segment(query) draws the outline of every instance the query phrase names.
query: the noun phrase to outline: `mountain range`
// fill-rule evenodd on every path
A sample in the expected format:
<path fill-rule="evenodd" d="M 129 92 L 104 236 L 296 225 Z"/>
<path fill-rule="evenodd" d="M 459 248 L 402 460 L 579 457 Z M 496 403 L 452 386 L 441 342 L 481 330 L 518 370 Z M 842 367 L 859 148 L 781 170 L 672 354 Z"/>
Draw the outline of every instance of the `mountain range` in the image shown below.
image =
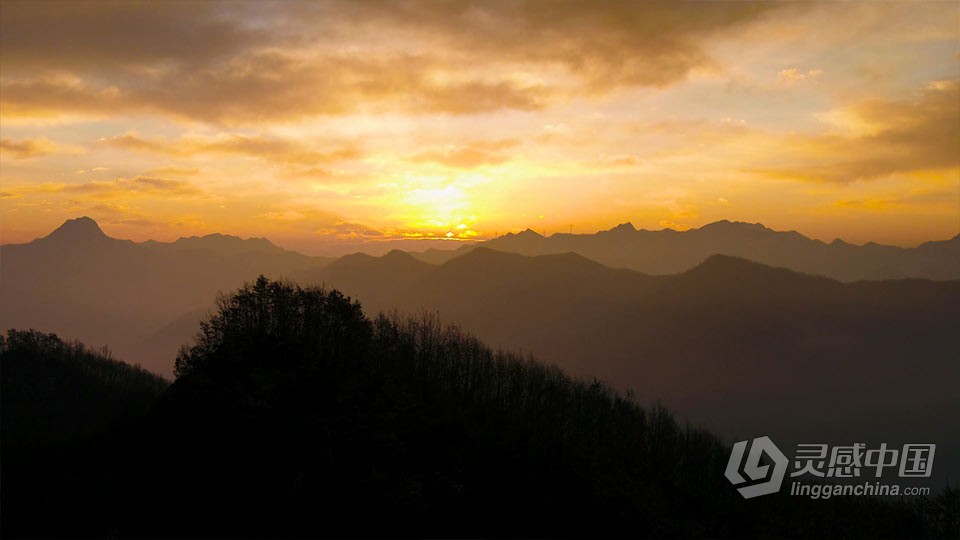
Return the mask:
<path fill-rule="evenodd" d="M 573 253 L 530 257 L 478 247 L 440 265 L 430 265 L 398 251 L 379 258 L 357 255 L 340 259 L 321 269 L 293 275 L 300 283 L 323 283 L 363 300 L 366 309 L 437 312 L 445 320 L 461 325 L 495 347 L 526 351 L 577 376 L 604 380 L 646 402 L 660 400 L 685 418 L 732 437 L 745 438 L 763 434 L 791 442 L 892 442 L 906 437 L 940 444 L 944 462 L 960 454 L 960 406 L 953 387 L 960 378 L 960 345 L 955 336 L 960 324 L 960 282 L 911 279 L 847 283 L 717 254 L 686 272 L 662 277 L 611 269 Z M 956 477 L 960 464 L 955 462 L 948 469 Z"/>
<path fill-rule="evenodd" d="M 232 290 L 261 274 L 280 277 L 292 271 L 324 264 L 328 259 L 307 256 L 282 249 L 261 238 L 245 239 L 217 234 L 184 238 L 168 243 L 149 241 L 140 243 L 108 237 L 93 219 L 83 217 L 69 220 L 50 234 L 29 243 L 0 246 L 0 324 L 4 328 L 35 328 L 58 332 L 64 336 L 97 345 L 108 345 L 121 357 L 168 376 L 172 371 L 171 351 L 150 347 L 151 336 L 184 317 L 191 319 L 190 336 L 196 329 L 195 322 L 212 306 L 218 292 Z"/>
<path fill-rule="evenodd" d="M 656 231 L 638 230 L 629 222 L 594 234 L 571 234 L 561 233 L 544 236 L 530 229 L 517 233 L 510 233 L 480 244 L 491 249 L 531 256 L 575 252 L 611 268 L 626 268 L 649 274 L 671 274 L 686 271 L 713 254 L 736 256 L 773 266 L 789 268 L 800 272 L 826 276 L 842 281 L 893 279 L 912 277 L 939 280 L 960 279 L 960 234 L 949 240 L 931 241 L 912 248 L 882 245 L 872 242 L 861 245 L 849 244 L 838 238 L 829 243 L 809 238 L 795 231 L 775 231 L 762 225 L 723 220 L 685 231 L 666 229 Z M 415 256 L 436 265 L 477 247 L 469 244 L 453 251 L 429 250 Z"/>
<path fill-rule="evenodd" d="M 885 267 L 948 278 L 958 265 L 957 240 L 928 243 L 913 249 L 823 243 L 753 225 L 723 222 L 689 232 L 647 232 L 623 226 L 593 235 L 510 235 L 448 254 L 393 251 L 379 257 L 359 253 L 332 260 L 285 251 L 265 240 L 214 235 L 181 239 L 171 243 L 136 243 L 107 237 L 91 219 L 80 218 L 29 244 L 3 246 L 0 252 L 0 323 L 6 328 L 36 328 L 97 345 L 109 344 L 119 356 L 169 377 L 177 349 L 189 341 L 217 296 L 261 274 L 336 288 L 360 300 L 368 313 L 393 310 L 436 313 L 496 347 L 527 352 L 580 378 L 599 378 L 647 403 L 658 399 L 686 419 L 738 440 L 763 434 L 788 443 L 887 443 L 930 442 L 940 444 L 938 474 L 960 475 L 960 407 L 953 388 L 960 377 L 960 280 L 900 279 L 849 282 L 755 262 L 774 255 L 803 264 L 806 254 L 827 248 L 837 255 L 829 264 L 845 273 L 843 260 L 897 260 Z M 663 276 L 614 267 L 628 265 L 654 263 L 661 272 L 683 265 L 680 271 Z M 508 251 L 553 251 L 563 242 L 580 243 L 582 251 L 531 256 Z M 662 257 L 624 246 L 657 245 Z M 718 254 L 735 249 L 749 257 Z M 601 263 L 605 253 L 622 261 Z M 703 255 L 712 241 L 718 252 Z M 667 253 L 684 254 L 669 263 Z"/>

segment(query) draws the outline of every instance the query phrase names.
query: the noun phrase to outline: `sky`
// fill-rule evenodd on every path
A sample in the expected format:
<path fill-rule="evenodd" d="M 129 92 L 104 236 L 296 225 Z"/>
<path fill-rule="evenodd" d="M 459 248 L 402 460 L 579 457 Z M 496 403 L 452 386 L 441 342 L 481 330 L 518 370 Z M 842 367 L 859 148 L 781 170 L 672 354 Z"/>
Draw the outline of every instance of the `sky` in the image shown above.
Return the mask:
<path fill-rule="evenodd" d="M 3 0 L 0 14 L 0 243 L 19 243 L 45 235 L 68 218 L 89 215 L 111 236 L 139 241 L 214 233 L 267 237 L 282 246 L 313 254 L 332 254 L 357 245 L 408 239 L 443 239 L 415 245 L 447 247 L 517 231 L 592 233 L 627 221 L 645 229 L 687 229 L 722 219 L 759 223 L 817 238 L 911 246 L 960 234 L 960 3 L 954 1 L 841 3 L 483 1 L 230 2 L 23 2 Z"/>

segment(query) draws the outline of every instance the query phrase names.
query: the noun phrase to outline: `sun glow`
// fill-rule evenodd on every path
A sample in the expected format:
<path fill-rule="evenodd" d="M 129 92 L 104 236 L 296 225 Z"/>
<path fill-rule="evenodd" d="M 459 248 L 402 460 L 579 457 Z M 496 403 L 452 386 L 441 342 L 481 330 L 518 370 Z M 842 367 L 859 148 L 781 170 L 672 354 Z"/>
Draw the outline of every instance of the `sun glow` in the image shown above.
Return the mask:
<path fill-rule="evenodd" d="M 353 244 L 414 238 L 485 239 L 506 231 L 595 232 L 629 220 L 640 228 L 691 228 L 722 219 L 756 222 L 817 237 L 909 245 L 956 236 L 960 207 L 957 154 L 960 83 L 958 79 L 956 4 L 843 3 L 680 5 L 675 10 L 612 2 L 630 16 L 602 17 L 594 3 L 549 3 L 556 17 L 498 2 L 461 10 L 459 4 L 413 1 L 404 9 L 381 9 L 380 3 L 356 3 L 343 14 L 335 2 L 316 12 L 290 2 L 262 11 L 242 2 L 161 2 L 143 11 L 115 2 L 6 2 L 0 19 L 3 60 L 0 100 L 0 243 L 29 241 L 69 218 L 87 214 L 121 237 L 140 241 L 212 233 L 268 235 L 290 248 L 316 254 L 356 248 Z M 184 28 L 186 43 L 170 39 L 164 28 Z M 113 29 L 109 40 L 90 39 L 106 27 Z M 57 28 L 39 42 L 33 38 L 41 28 Z M 407 18 L 419 9 L 444 16 Z M 860 14 L 851 28 L 850 9 Z"/>
<path fill-rule="evenodd" d="M 475 230 L 479 221 L 477 214 L 476 194 L 481 192 L 480 186 L 490 182 L 484 175 L 475 173 L 452 175 L 424 175 L 406 173 L 402 184 L 396 183 L 390 186 L 394 191 L 395 197 L 391 205 L 391 217 L 399 222 L 398 226 L 417 235 L 461 239 L 475 238 L 481 235 Z"/>

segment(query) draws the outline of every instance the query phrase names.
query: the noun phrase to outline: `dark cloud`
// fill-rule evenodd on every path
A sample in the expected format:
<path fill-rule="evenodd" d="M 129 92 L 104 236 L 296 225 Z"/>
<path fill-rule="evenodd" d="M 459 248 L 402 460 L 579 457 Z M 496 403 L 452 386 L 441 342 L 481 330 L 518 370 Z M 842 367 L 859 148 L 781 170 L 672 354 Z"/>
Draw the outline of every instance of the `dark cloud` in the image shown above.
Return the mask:
<path fill-rule="evenodd" d="M 498 62 L 559 64 L 598 89 L 621 85 L 643 85 L 662 86 L 682 79 L 691 69 L 711 62 L 702 45 L 718 33 L 732 31 L 770 11 L 784 7 L 771 3 L 741 2 L 700 2 L 603 0 L 591 2 L 573 0 L 481 1 L 437 2 L 431 0 L 352 2 L 347 11 L 354 24 L 391 29 L 409 38 L 418 37 L 426 43 L 458 51 L 472 58 Z"/>
<path fill-rule="evenodd" d="M 23 70 L 79 71 L 109 76 L 116 75 L 115 70 L 141 71 L 152 68 L 168 68 L 200 65 L 268 42 L 269 35 L 243 22 L 242 16 L 250 5 L 201 1 L 169 1 L 101 0 L 95 1 L 73 0 L 11 0 L 3 2 L 3 16 L 0 20 L 0 39 L 4 68 L 16 74 Z"/>
<path fill-rule="evenodd" d="M 0 33 L 4 67 L 2 102 L 6 115 L 33 115 L 69 112 L 81 114 L 158 113 L 219 124 L 236 124 L 375 111 L 417 113 L 474 114 L 506 109 L 538 110 L 569 94 L 594 93 L 625 85 L 664 86 L 683 79 L 693 68 L 711 64 L 702 44 L 716 34 L 730 32 L 780 5 L 739 2 L 596 2 L 550 1 L 436 2 L 427 0 L 398 2 L 253 3 L 249 2 L 5 2 Z M 560 67 L 579 83 L 564 89 L 535 77 L 519 79 L 510 75 Z"/>
<path fill-rule="evenodd" d="M 544 86 L 505 81 L 470 80 L 441 82 L 432 78 L 439 60 L 423 57 L 390 55 L 382 58 L 363 58 L 350 55 L 321 56 L 304 59 L 271 52 L 253 54 L 236 58 L 226 65 L 187 74 L 177 71 L 136 79 L 123 86 L 94 86 L 86 82 L 62 77 L 3 83 L 0 98 L 6 113 L 21 116 L 66 113 L 102 115 L 123 112 L 158 112 L 183 118 L 227 125 L 298 119 L 318 115 L 341 115 L 360 111 L 426 113 L 471 114 L 505 109 L 534 110 L 545 107 L 553 93 Z"/>

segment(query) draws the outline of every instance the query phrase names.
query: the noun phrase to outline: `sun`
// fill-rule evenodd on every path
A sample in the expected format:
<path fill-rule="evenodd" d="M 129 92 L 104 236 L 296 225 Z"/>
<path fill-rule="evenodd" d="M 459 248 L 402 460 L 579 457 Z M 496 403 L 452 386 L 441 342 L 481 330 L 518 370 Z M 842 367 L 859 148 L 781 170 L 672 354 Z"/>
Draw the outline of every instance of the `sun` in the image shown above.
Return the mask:
<path fill-rule="evenodd" d="M 399 197 L 396 203 L 402 223 L 404 228 L 426 236 L 456 239 L 465 239 L 474 238 L 480 235 L 475 229 L 478 221 L 474 199 L 474 194 L 478 185 L 487 180 L 480 175 L 473 174 L 449 177 L 407 175 Z"/>

